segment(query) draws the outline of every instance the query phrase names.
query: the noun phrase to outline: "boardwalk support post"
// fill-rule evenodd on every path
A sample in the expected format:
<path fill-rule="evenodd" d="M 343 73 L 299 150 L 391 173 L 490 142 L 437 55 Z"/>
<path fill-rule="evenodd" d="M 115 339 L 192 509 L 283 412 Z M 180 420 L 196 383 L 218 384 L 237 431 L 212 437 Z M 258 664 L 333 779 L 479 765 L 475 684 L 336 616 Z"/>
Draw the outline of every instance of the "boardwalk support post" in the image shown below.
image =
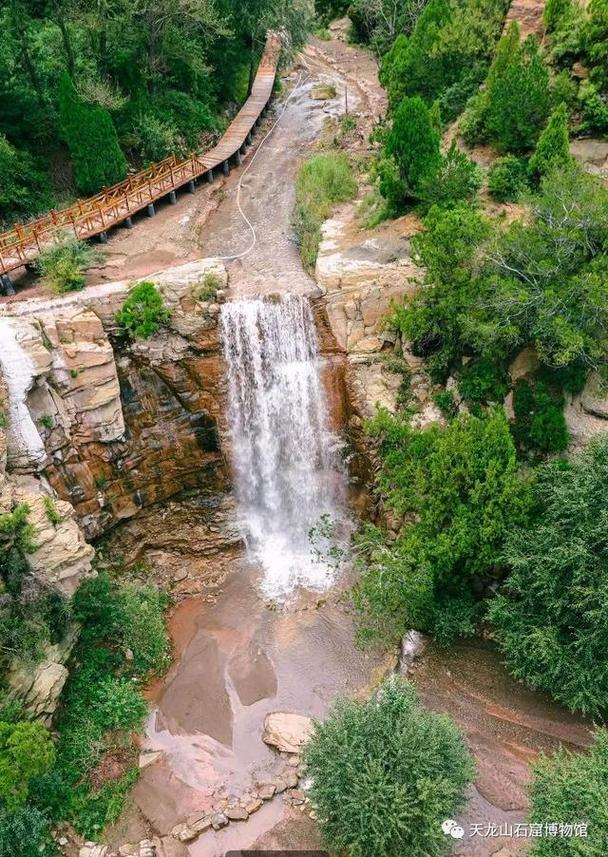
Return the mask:
<path fill-rule="evenodd" d="M 223 164 L 223 172 L 226 177 L 230 174 L 230 165 L 228 160 L 225 160 Z"/>
<path fill-rule="evenodd" d="M 241 153 L 239 149 L 235 154 L 234 157 L 234 161 L 236 166 L 240 166 L 241 162 Z"/>
<path fill-rule="evenodd" d="M 213 169 L 210 169 L 207 174 L 207 180 L 209 184 L 212 184 L 214 180 L 214 174 Z"/>
<path fill-rule="evenodd" d="M 247 136 L 246 141 L 247 145 L 251 145 L 253 138 L 253 133 L 254 132 L 250 131 Z"/>
<path fill-rule="evenodd" d="M 155 207 L 153 203 L 149 203 L 147 206 L 147 216 L 151 218 L 155 215 Z"/>
<path fill-rule="evenodd" d="M 133 223 L 132 218 L 133 217 L 129 216 L 125 219 L 124 224 L 124 226 L 128 229 L 132 229 L 133 227 Z"/>
<path fill-rule="evenodd" d="M 195 184 L 194 180 L 190 180 L 188 183 L 188 192 L 192 194 L 196 193 L 195 192 Z"/>
<path fill-rule="evenodd" d="M 169 201 L 171 205 L 175 205 L 177 202 L 176 192 L 173 189 L 169 194 Z"/>
<path fill-rule="evenodd" d="M 103 231 L 99 233 L 99 242 L 103 244 L 107 244 L 108 239 L 107 232 Z"/>

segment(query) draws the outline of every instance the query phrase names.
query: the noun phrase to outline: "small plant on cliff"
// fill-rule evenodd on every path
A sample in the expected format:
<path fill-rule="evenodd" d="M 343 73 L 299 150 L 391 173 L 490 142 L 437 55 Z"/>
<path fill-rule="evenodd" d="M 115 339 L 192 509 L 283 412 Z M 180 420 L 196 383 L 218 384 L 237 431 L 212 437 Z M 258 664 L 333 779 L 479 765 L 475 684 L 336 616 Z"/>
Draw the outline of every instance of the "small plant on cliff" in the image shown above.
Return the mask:
<path fill-rule="evenodd" d="M 595 731 L 593 744 L 589 751 L 573 753 L 561 748 L 552 756 L 542 756 L 534 765 L 534 778 L 531 788 L 531 803 L 530 822 L 542 824 L 549 819 L 563 820 L 570 823 L 587 823 L 587 837 L 553 838 L 548 837 L 536 841 L 531 853 L 535 857 L 602 857 L 608 853 L 608 731 L 604 728 Z"/>
<path fill-rule="evenodd" d="M 218 292 L 222 287 L 222 282 L 217 274 L 212 271 L 205 274 L 195 292 L 196 300 L 203 302 L 211 302 L 215 301 Z"/>
<path fill-rule="evenodd" d="M 55 526 L 62 522 L 62 518 L 52 497 L 45 495 L 43 498 L 43 503 L 46 515 L 49 521 Z"/>
<path fill-rule="evenodd" d="M 357 185 L 350 162 L 346 154 L 339 152 L 329 152 L 313 156 L 300 167 L 296 184 L 296 201 L 292 221 L 296 238 L 305 267 L 311 271 L 316 263 L 321 235 L 321 225 L 330 215 L 335 204 L 353 199 L 357 192 Z"/>
<path fill-rule="evenodd" d="M 332 851 L 354 857 L 393 857 L 397 854 L 418 857 L 442 854 L 446 843 L 440 824 L 463 804 L 465 789 L 474 776 L 474 768 L 462 736 L 448 717 L 430 712 L 419 705 L 413 686 L 397 678 L 387 682 L 377 695 L 363 703 L 347 699 L 339 700 L 324 723 L 317 723 L 305 755 L 307 770 L 313 782 L 309 795 L 318 814 L 323 840 Z"/>
<path fill-rule="evenodd" d="M 171 317 L 171 312 L 166 306 L 162 295 L 154 283 L 147 281 L 142 281 L 132 288 L 120 311 L 116 315 L 116 319 L 121 335 L 127 339 L 141 338 L 146 339 L 157 333 L 163 326 L 167 325 Z"/>
<path fill-rule="evenodd" d="M 85 278 L 84 271 L 102 258 L 102 254 L 88 246 L 85 242 L 79 241 L 73 236 L 67 233 L 60 236 L 47 248 L 40 254 L 36 262 L 36 266 L 43 279 L 43 284 L 51 291 L 59 294 L 82 289 L 85 284 Z"/>

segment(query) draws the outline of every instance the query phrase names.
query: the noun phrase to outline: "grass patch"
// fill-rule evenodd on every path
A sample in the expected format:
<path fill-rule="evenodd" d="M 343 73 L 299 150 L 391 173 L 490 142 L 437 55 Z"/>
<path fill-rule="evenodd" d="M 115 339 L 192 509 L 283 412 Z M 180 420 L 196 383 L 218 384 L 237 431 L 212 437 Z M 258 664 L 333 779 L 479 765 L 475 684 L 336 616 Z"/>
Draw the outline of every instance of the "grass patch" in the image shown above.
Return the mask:
<path fill-rule="evenodd" d="M 62 522 L 62 517 L 52 497 L 45 495 L 43 498 L 43 503 L 46 515 L 49 521 L 55 526 Z"/>
<path fill-rule="evenodd" d="M 386 220 L 390 219 L 391 213 L 389 206 L 377 187 L 374 187 L 360 202 L 358 210 L 358 214 L 361 227 L 367 230 L 375 228 Z"/>
<path fill-rule="evenodd" d="M 332 37 L 330 32 L 328 28 L 322 25 L 315 33 L 316 37 L 323 41 L 330 41 Z"/>
<path fill-rule="evenodd" d="M 345 202 L 354 198 L 358 188 L 350 160 L 345 153 L 337 152 L 317 154 L 305 162 L 300 167 L 296 183 L 296 200 L 293 218 L 293 226 L 304 265 L 309 272 L 314 268 L 317 258 L 321 235 L 321 225 L 331 214 L 336 203 Z"/>
<path fill-rule="evenodd" d="M 311 98 L 314 100 L 331 100 L 337 97 L 337 92 L 336 87 L 332 84 L 321 83 L 313 87 L 311 91 Z"/>
<path fill-rule="evenodd" d="M 85 284 L 85 271 L 89 267 L 103 259 L 103 254 L 83 242 L 68 234 L 62 234 L 52 244 L 41 252 L 36 262 L 37 269 L 43 279 L 44 286 L 54 293 L 59 294 L 82 289 Z"/>

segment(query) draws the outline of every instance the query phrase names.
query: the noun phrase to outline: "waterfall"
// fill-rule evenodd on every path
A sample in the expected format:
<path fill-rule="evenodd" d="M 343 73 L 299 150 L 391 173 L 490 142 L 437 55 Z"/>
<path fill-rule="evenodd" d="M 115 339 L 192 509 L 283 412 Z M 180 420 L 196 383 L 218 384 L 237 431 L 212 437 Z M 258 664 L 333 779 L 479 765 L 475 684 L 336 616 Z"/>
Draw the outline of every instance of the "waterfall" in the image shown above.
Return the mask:
<path fill-rule="evenodd" d="M 42 464 L 46 456 L 44 444 L 27 406 L 27 395 L 34 383 L 35 373 L 32 359 L 19 340 L 18 332 L 11 320 L 7 318 L 0 318 L 0 365 L 8 391 L 9 401 L 9 414 L 8 453 L 14 467 Z"/>
<path fill-rule="evenodd" d="M 266 595 L 277 598 L 285 597 L 298 586 L 316 590 L 326 588 L 333 580 L 334 568 L 312 552 L 309 530 L 317 525 L 322 515 L 339 518 L 343 508 L 345 479 L 339 453 L 339 440 L 329 431 L 328 407 L 321 377 L 321 364 L 315 327 L 308 299 L 298 296 L 287 296 L 278 301 L 256 299 L 235 301 L 222 306 L 221 317 L 225 357 L 228 369 L 228 415 L 236 497 L 250 551 L 264 569 L 262 587 Z"/>

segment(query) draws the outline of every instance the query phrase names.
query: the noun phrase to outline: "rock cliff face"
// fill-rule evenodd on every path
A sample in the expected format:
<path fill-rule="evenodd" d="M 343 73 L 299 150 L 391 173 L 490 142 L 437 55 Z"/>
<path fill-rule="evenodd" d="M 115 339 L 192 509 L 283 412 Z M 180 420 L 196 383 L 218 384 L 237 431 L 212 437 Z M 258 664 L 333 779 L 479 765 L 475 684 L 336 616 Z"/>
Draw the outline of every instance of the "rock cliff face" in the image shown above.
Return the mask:
<path fill-rule="evenodd" d="M 208 568 L 182 570 L 179 539 L 197 538 L 203 554 L 216 555 L 240 544 L 229 494 L 229 483 L 220 443 L 223 368 L 217 324 L 219 305 L 201 301 L 201 281 L 212 272 L 219 287 L 226 284 L 226 269 L 208 260 L 185 265 L 151 278 L 159 286 L 173 314 L 168 329 L 146 341 L 127 346 L 117 341 L 114 317 L 127 295 L 128 283 L 105 284 L 62 298 L 25 301 L 0 308 L 0 513 L 9 511 L 19 503 L 27 503 L 37 549 L 27 557 L 35 578 L 71 596 L 85 576 L 92 574 L 93 548 L 88 542 L 144 509 L 141 521 L 122 537 L 129 558 L 139 559 L 143 548 L 156 549 L 160 573 L 184 581 L 207 572 Z M 50 647 L 35 669 L 15 667 L 7 678 L 10 686 L 34 714 L 49 722 L 67 675 L 65 663 L 74 640 L 70 636 L 61 647 Z M 162 502 L 196 488 L 199 501 L 186 512 Z"/>
<path fill-rule="evenodd" d="M 19 376 L 21 420 L 10 419 L 8 461 L 9 471 L 43 476 L 61 499 L 70 503 L 87 539 L 96 538 L 120 520 L 134 516 L 137 511 L 186 490 L 203 487 L 223 492 L 227 485 L 224 461 L 220 449 L 218 423 L 221 411 L 222 364 L 216 319 L 219 307 L 199 302 L 197 296 L 202 278 L 211 271 L 225 285 L 226 271 L 208 260 L 185 265 L 152 278 L 161 289 L 173 313 L 169 329 L 147 341 L 123 348 L 114 341 L 114 316 L 126 296 L 126 282 L 95 287 L 75 296 L 48 301 L 35 300 L 10 306 L 11 313 L 0 320 L 9 329 L 29 377 Z M 3 362 L 4 372 L 15 393 L 14 367 Z M 11 415 L 17 414 L 17 395 L 12 395 Z M 29 416 L 28 433 L 23 430 Z"/>

